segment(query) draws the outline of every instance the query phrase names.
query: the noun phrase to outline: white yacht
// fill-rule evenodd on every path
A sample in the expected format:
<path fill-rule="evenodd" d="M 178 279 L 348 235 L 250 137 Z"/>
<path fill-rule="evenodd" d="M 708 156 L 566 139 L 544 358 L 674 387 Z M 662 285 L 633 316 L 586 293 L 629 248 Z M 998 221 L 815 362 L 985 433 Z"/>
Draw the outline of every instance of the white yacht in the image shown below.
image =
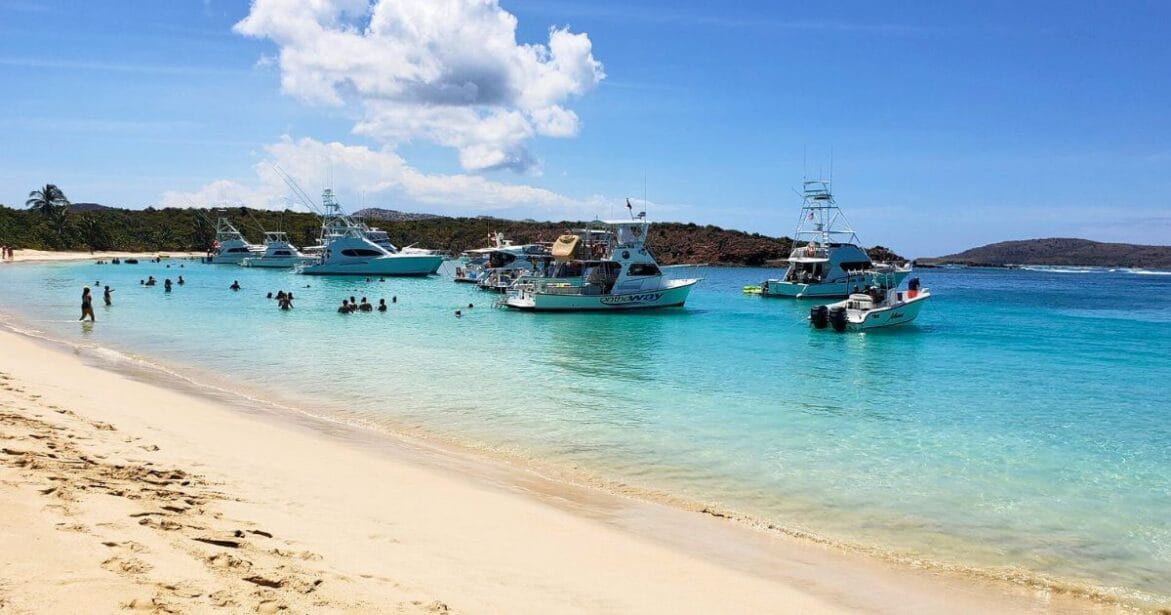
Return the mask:
<path fill-rule="evenodd" d="M 896 287 L 911 271 L 911 267 L 872 262 L 832 196 L 829 180 L 804 181 L 801 214 L 793 240 L 793 249 L 788 260 L 789 265 L 783 278 L 766 280 L 760 286 L 759 295 L 805 298 L 847 297 L 859 284 L 860 277 L 873 273 L 890 274 L 881 276 L 885 283 Z"/>
<path fill-rule="evenodd" d="M 302 266 L 299 272 L 308 275 L 410 276 L 427 276 L 435 273 L 444 262 L 441 255 L 392 252 L 369 239 L 370 227 L 341 214 L 340 206 L 334 198 L 332 190 L 325 189 L 322 199 L 324 210 L 321 241 L 322 251 L 318 258 Z"/>
<path fill-rule="evenodd" d="M 502 232 L 490 234 L 493 246 L 479 249 L 465 251 L 462 255 L 465 260 L 463 264 L 456 267 L 454 279 L 457 282 L 477 284 L 482 289 L 503 292 L 517 279 L 524 276 L 543 275 L 553 258 L 547 245 L 537 244 L 525 244 L 517 245 L 505 238 Z"/>
<path fill-rule="evenodd" d="M 665 275 L 645 245 L 650 223 L 640 217 L 632 220 L 605 222 L 606 230 L 587 229 L 559 237 L 552 247 L 553 267 L 547 276 L 529 276 L 518 279 L 508 290 L 502 304 L 510 308 L 535 311 L 607 311 L 682 306 L 699 278 L 673 279 Z"/>
<path fill-rule="evenodd" d="M 212 264 L 239 264 L 243 259 L 254 256 L 258 256 L 264 252 L 265 247 L 249 243 L 239 231 L 224 217 L 219 217 L 217 221 L 215 238 L 208 259 Z"/>
<path fill-rule="evenodd" d="M 305 255 L 289 242 L 287 234 L 283 232 L 265 232 L 264 252 L 257 256 L 252 256 L 242 259 L 240 263 L 242 266 L 268 268 L 291 268 L 310 261 L 315 257 Z"/>
<path fill-rule="evenodd" d="M 867 285 L 863 292 L 852 293 L 846 300 L 826 305 L 811 307 L 809 319 L 812 326 L 817 329 L 825 329 L 829 327 L 838 332 L 851 331 L 863 331 L 906 324 L 912 322 L 918 315 L 923 305 L 931 295 L 928 289 L 920 287 L 919 278 L 913 278 L 909 281 L 907 290 L 900 290 L 889 280 L 876 279 L 894 274 L 876 274 L 874 283 Z"/>

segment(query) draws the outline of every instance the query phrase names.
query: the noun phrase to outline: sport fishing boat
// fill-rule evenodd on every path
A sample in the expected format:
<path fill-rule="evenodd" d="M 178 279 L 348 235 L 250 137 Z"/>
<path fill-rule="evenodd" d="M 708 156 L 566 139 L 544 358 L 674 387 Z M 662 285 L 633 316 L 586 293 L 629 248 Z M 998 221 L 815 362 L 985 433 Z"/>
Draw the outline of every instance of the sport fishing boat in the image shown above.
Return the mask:
<path fill-rule="evenodd" d="M 249 243 L 239 231 L 224 217 L 219 217 L 217 221 L 215 238 L 209 256 L 209 262 L 216 264 L 239 264 L 243 259 L 255 256 L 259 256 L 265 251 L 265 247 Z"/>
<path fill-rule="evenodd" d="M 552 269 L 547 276 L 525 276 L 513 283 L 501 303 L 509 308 L 534 311 L 608 311 L 682 306 L 699 278 L 673 279 L 665 275 L 645 245 L 650 223 L 641 217 L 632 220 L 605 222 L 607 229 L 586 229 L 559 237 L 552 247 Z"/>
<path fill-rule="evenodd" d="M 911 271 L 911 267 L 885 263 L 874 263 L 860 245 L 860 241 L 833 198 L 829 180 L 816 180 L 803 182 L 803 203 L 797 228 L 793 237 L 794 248 L 788 259 L 789 265 L 782 279 L 770 279 L 762 282 L 757 293 L 754 287 L 746 292 L 768 296 L 803 298 L 847 297 L 854 290 L 859 278 L 873 273 L 882 274 L 883 284 L 894 284 L 890 288 L 896 287 Z"/>
<path fill-rule="evenodd" d="M 817 329 L 825 329 L 829 327 L 838 332 L 851 331 L 863 331 L 906 324 L 912 322 L 918 315 L 923 305 L 931 295 L 927 288 L 920 289 L 919 278 L 912 278 L 908 283 L 908 288 L 904 291 L 892 286 L 889 279 L 883 284 L 879 279 L 867 286 L 864 292 L 853 293 L 844 301 L 811 308 L 809 319 L 812 326 Z M 882 273 L 874 277 L 882 277 Z"/>
<path fill-rule="evenodd" d="M 264 252 L 260 255 L 247 257 L 241 260 L 240 265 L 250 267 L 273 268 L 290 268 L 314 260 L 313 256 L 305 255 L 289 242 L 287 234 L 283 232 L 265 232 Z"/>
<path fill-rule="evenodd" d="M 441 255 L 391 252 L 370 240 L 368 234 L 371 230 L 369 226 L 343 215 L 330 189 L 326 189 L 322 195 L 323 213 L 321 239 L 322 251 L 319 257 L 300 267 L 299 272 L 308 275 L 409 276 L 427 276 L 435 273 L 444 262 Z"/>

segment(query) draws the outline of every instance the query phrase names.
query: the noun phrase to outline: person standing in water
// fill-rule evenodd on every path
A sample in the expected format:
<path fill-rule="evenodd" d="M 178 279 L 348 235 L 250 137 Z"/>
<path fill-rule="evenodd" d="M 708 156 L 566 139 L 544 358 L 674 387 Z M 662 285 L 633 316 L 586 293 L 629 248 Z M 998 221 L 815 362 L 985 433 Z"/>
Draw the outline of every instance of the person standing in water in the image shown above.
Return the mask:
<path fill-rule="evenodd" d="M 104 299 L 104 303 L 107 307 L 112 305 L 112 290 L 107 284 L 104 288 L 104 293 L 103 297 Z"/>
<path fill-rule="evenodd" d="M 81 310 L 82 308 L 82 314 L 79 320 L 83 321 L 88 316 L 92 322 L 96 321 L 92 305 L 92 295 L 89 287 L 85 286 L 83 289 Z"/>

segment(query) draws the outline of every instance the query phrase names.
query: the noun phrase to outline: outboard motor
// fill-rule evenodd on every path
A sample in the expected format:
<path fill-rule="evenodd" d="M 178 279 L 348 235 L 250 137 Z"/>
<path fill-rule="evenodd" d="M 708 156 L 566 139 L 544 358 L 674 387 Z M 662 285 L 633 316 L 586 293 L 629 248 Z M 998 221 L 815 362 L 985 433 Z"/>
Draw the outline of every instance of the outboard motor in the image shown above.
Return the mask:
<path fill-rule="evenodd" d="M 845 331 L 847 323 L 847 314 L 844 307 L 839 306 L 828 310 L 828 321 L 836 332 L 841 332 Z"/>
<path fill-rule="evenodd" d="M 828 323 L 828 307 L 825 305 L 820 305 L 811 308 L 809 318 L 812 325 L 817 329 L 825 329 Z"/>

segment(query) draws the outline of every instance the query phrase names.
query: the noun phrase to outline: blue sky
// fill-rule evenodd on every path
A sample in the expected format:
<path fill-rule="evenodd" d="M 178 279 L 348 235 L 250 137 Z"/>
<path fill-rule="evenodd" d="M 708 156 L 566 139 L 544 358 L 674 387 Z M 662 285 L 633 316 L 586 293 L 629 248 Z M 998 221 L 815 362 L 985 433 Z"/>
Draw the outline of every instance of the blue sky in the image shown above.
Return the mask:
<path fill-rule="evenodd" d="M 137 1 L 47 2 L 0 0 L 0 203 L 22 206 L 28 191 L 48 181 L 59 184 L 71 199 L 130 207 L 235 202 L 272 207 L 287 203 L 288 193 L 271 170 L 275 163 L 295 176 L 311 195 L 331 183 L 348 206 L 549 219 L 606 217 L 646 188 L 651 218 L 715 224 L 773 235 L 789 235 L 796 221 L 801 175 L 828 174 L 831 160 L 838 199 L 866 244 L 884 244 L 910 256 L 939 254 L 1002 239 L 1055 236 L 1171 244 L 1171 3 L 655 2 L 501 0 L 499 7 L 471 6 L 459 0 L 403 0 L 372 11 L 363 0 L 337 0 L 349 10 L 307 14 L 292 0 L 159 2 Z"/>

